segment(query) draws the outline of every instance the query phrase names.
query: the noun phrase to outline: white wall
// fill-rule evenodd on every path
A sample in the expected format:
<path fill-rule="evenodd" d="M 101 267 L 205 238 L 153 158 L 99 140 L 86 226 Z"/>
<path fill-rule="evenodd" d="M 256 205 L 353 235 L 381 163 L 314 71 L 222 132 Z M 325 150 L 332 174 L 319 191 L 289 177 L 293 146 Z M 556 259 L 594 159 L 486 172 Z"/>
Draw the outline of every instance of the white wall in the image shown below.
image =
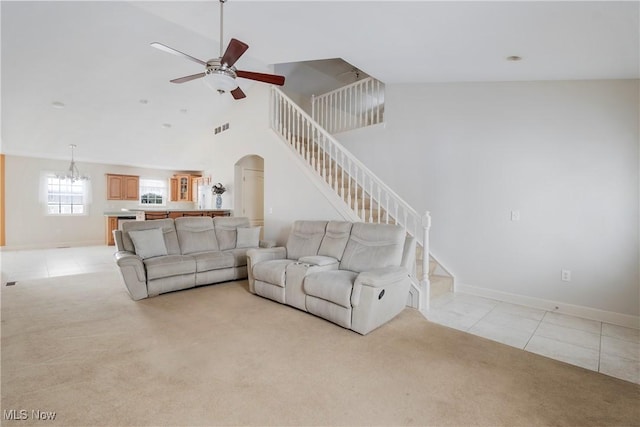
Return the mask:
<path fill-rule="evenodd" d="M 90 175 L 92 192 L 91 202 L 87 215 L 77 216 L 59 216 L 47 215 L 45 207 L 40 198 L 40 178 L 42 172 L 63 172 L 70 166 L 68 161 L 16 156 L 6 156 L 6 249 L 19 249 L 49 247 L 105 244 L 105 211 L 118 211 L 123 208 L 140 208 L 136 201 L 122 201 L 106 200 L 106 173 L 138 175 L 142 178 L 169 179 L 176 171 L 148 169 L 92 163 L 78 162 L 77 166 L 82 174 Z M 168 202 L 167 208 L 184 209 L 194 209 L 194 204 L 190 202 Z"/>
<path fill-rule="evenodd" d="M 432 250 L 455 273 L 457 282 L 467 287 L 548 300 L 636 316 L 640 314 L 639 255 L 639 85 L 637 80 L 611 81 L 537 82 L 386 85 L 385 127 L 339 135 L 339 139 L 388 184 L 419 211 L 431 210 L 433 218 Z M 562 268 L 572 270 L 572 282 L 560 281 Z M 520 222 L 510 221 L 511 210 L 520 210 Z"/>

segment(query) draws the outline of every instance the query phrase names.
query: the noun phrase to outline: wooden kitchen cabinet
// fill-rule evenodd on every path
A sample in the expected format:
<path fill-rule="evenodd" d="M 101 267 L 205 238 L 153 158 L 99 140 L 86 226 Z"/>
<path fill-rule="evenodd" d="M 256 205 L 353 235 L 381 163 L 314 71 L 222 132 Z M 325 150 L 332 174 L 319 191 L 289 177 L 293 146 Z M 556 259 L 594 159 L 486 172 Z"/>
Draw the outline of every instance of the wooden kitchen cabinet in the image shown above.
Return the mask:
<path fill-rule="evenodd" d="M 127 175 L 107 174 L 107 200 L 139 200 L 139 176 Z"/>
<path fill-rule="evenodd" d="M 106 244 L 110 246 L 116 245 L 115 244 L 113 233 L 113 229 L 114 230 L 118 228 L 118 217 L 112 216 L 108 216 L 106 220 L 107 224 L 106 225 L 106 234 L 105 236 Z"/>
<path fill-rule="evenodd" d="M 171 201 L 184 202 L 189 202 L 194 201 L 193 194 L 193 186 L 196 178 L 200 178 L 200 175 L 182 174 L 176 174 L 171 179 Z"/>

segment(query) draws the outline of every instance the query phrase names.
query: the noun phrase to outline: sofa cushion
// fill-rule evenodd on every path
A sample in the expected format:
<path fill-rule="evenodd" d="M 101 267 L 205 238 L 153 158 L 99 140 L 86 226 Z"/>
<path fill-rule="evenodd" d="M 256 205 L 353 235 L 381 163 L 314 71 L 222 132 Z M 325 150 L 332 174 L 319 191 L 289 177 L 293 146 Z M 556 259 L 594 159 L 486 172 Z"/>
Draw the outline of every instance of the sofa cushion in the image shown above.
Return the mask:
<path fill-rule="evenodd" d="M 401 263 L 404 246 L 405 232 L 402 227 L 395 225 L 388 224 L 354 223 L 352 228 L 351 233 L 340 264 L 340 269 L 360 272 L 390 266 L 397 266 Z"/>
<path fill-rule="evenodd" d="M 236 248 L 257 248 L 259 245 L 261 227 L 238 227 L 237 230 Z"/>
<path fill-rule="evenodd" d="M 346 270 L 332 270 L 309 274 L 305 278 L 303 286 L 305 294 L 328 301 L 346 308 L 351 308 L 351 296 L 353 285 L 358 273 Z"/>
<path fill-rule="evenodd" d="M 181 253 L 185 255 L 195 253 L 209 251 L 218 251 L 219 249 L 214 227 L 213 220 L 211 217 L 181 217 L 175 219 L 175 224 L 177 235 L 181 250 Z"/>
<path fill-rule="evenodd" d="M 247 251 L 251 248 L 238 248 L 236 249 L 232 249 L 224 251 L 224 253 L 229 254 L 233 259 L 233 267 L 247 266 Z"/>
<path fill-rule="evenodd" d="M 143 261 L 145 265 L 147 273 L 147 279 L 150 280 L 185 274 L 193 274 L 196 270 L 196 261 L 192 256 L 174 255 L 166 255 L 168 256 L 150 258 Z"/>
<path fill-rule="evenodd" d="M 234 265 L 234 257 L 230 253 L 218 251 L 210 251 L 208 252 L 197 253 L 192 255 L 196 263 L 196 272 L 202 272 L 233 267 Z"/>
<path fill-rule="evenodd" d="M 351 230 L 353 223 L 344 221 L 330 221 L 326 227 L 326 231 L 318 251 L 318 255 L 328 256 L 336 259 L 339 261 L 341 260 L 350 235 Z"/>
<path fill-rule="evenodd" d="M 132 240 L 129 234 L 130 231 L 151 229 L 156 228 L 161 228 L 163 232 L 163 236 L 167 253 L 170 255 L 180 255 L 180 247 L 178 241 L 173 219 L 158 219 L 160 220 L 138 221 L 123 222 L 122 227 L 122 242 L 125 250 L 131 252 L 135 252 L 135 248 Z"/>
<path fill-rule="evenodd" d="M 129 231 L 129 235 L 134 245 L 135 252 L 140 258 L 145 259 L 154 257 L 167 255 L 167 250 L 164 242 L 163 233 L 161 228 L 152 228 L 154 229 Z"/>
<path fill-rule="evenodd" d="M 295 221 L 293 225 L 286 244 L 287 254 L 287 258 L 296 260 L 304 256 L 317 255 L 318 251 L 326 230 L 327 221 Z"/>
<path fill-rule="evenodd" d="M 294 262 L 293 260 L 285 259 L 278 260 L 273 260 L 260 262 L 253 266 L 252 272 L 254 279 L 264 282 L 282 287 L 285 287 L 285 277 L 286 267 Z"/>
<path fill-rule="evenodd" d="M 220 250 L 234 249 L 236 247 L 237 233 L 237 227 L 249 227 L 249 219 L 245 217 L 214 217 L 213 219 L 215 232 Z"/>

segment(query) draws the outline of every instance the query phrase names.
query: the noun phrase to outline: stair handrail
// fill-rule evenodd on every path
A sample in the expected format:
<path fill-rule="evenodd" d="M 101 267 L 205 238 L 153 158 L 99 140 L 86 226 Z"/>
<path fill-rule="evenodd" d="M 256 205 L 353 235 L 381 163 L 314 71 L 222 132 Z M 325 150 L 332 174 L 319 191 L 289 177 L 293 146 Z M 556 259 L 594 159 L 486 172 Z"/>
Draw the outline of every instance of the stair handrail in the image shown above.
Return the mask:
<path fill-rule="evenodd" d="M 348 178 L 352 180 L 351 165 L 355 165 L 356 175 L 355 180 L 357 185 L 358 169 L 366 176 L 361 186 L 364 197 L 367 176 L 370 182 L 370 200 L 375 199 L 380 209 L 382 189 L 386 194 L 387 203 L 386 212 L 388 222 L 389 214 L 389 196 L 393 199 L 396 208 L 393 217 L 397 223 L 403 225 L 406 232 L 414 237 L 417 242 L 423 247 L 422 266 L 422 277 L 417 278 L 419 285 L 417 306 L 420 311 L 429 309 L 430 282 L 428 277 L 429 265 L 429 233 L 431 225 L 431 217 L 428 210 L 424 215 L 420 215 L 403 199 L 372 172 L 315 120 L 301 108 L 279 88 L 271 86 L 270 124 L 273 130 L 281 135 L 291 147 L 315 172 L 319 172 L 309 160 L 309 145 L 306 146 L 307 152 L 303 154 L 304 149 L 298 140 L 300 133 L 305 134 L 305 126 L 300 124 L 301 119 L 330 144 L 329 156 L 337 165 L 341 163 L 342 173 L 344 174 L 345 156 L 349 162 Z M 324 181 L 334 191 L 338 191 L 332 184 L 333 180 L 329 171 L 329 182 Z M 400 218 L 398 214 L 400 205 L 405 214 L 405 218 Z M 378 190 L 378 198 L 373 193 L 373 185 L 374 181 Z M 409 226 L 409 215 L 415 228 L 411 230 Z M 296 118 L 292 117 L 291 108 L 295 111 Z M 305 136 L 309 137 L 309 131 L 307 127 Z M 285 106 L 280 106 L 280 99 L 284 102 Z M 356 203 L 356 213 L 359 217 L 358 208 Z M 367 217 L 361 219 L 367 223 Z M 369 222 L 373 219 L 370 213 Z M 380 215 L 376 220 L 380 223 Z M 336 156 L 333 155 L 335 147 Z M 315 134 L 311 139 L 316 139 Z M 327 178 L 323 173 L 322 178 Z M 314 142 L 319 146 L 320 142 Z"/>
<path fill-rule="evenodd" d="M 367 167 L 361 162 L 349 151 L 299 106 L 279 88 L 272 86 L 272 92 L 276 94 L 287 101 L 287 103 L 297 110 L 297 113 L 304 117 L 310 123 L 346 157 L 369 177 L 373 181 L 396 201 L 400 205 L 416 219 L 415 224 L 422 224 L 422 216 L 393 190 L 389 187 L 381 180 Z M 415 232 L 411 234 L 422 244 L 421 237 Z M 395 219 L 399 221 L 400 217 Z"/>

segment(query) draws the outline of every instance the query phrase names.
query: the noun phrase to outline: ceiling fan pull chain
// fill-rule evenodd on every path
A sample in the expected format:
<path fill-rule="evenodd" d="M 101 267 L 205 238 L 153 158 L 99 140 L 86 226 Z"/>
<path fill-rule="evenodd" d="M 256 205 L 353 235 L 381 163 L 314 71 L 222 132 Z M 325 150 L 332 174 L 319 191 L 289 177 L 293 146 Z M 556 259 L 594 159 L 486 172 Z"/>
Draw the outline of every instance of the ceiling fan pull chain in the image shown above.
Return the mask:
<path fill-rule="evenodd" d="M 226 1 L 227 0 L 219 0 L 220 2 L 220 34 L 219 49 L 220 55 L 218 56 L 222 57 L 223 55 L 224 44 L 223 43 L 223 6 Z"/>

